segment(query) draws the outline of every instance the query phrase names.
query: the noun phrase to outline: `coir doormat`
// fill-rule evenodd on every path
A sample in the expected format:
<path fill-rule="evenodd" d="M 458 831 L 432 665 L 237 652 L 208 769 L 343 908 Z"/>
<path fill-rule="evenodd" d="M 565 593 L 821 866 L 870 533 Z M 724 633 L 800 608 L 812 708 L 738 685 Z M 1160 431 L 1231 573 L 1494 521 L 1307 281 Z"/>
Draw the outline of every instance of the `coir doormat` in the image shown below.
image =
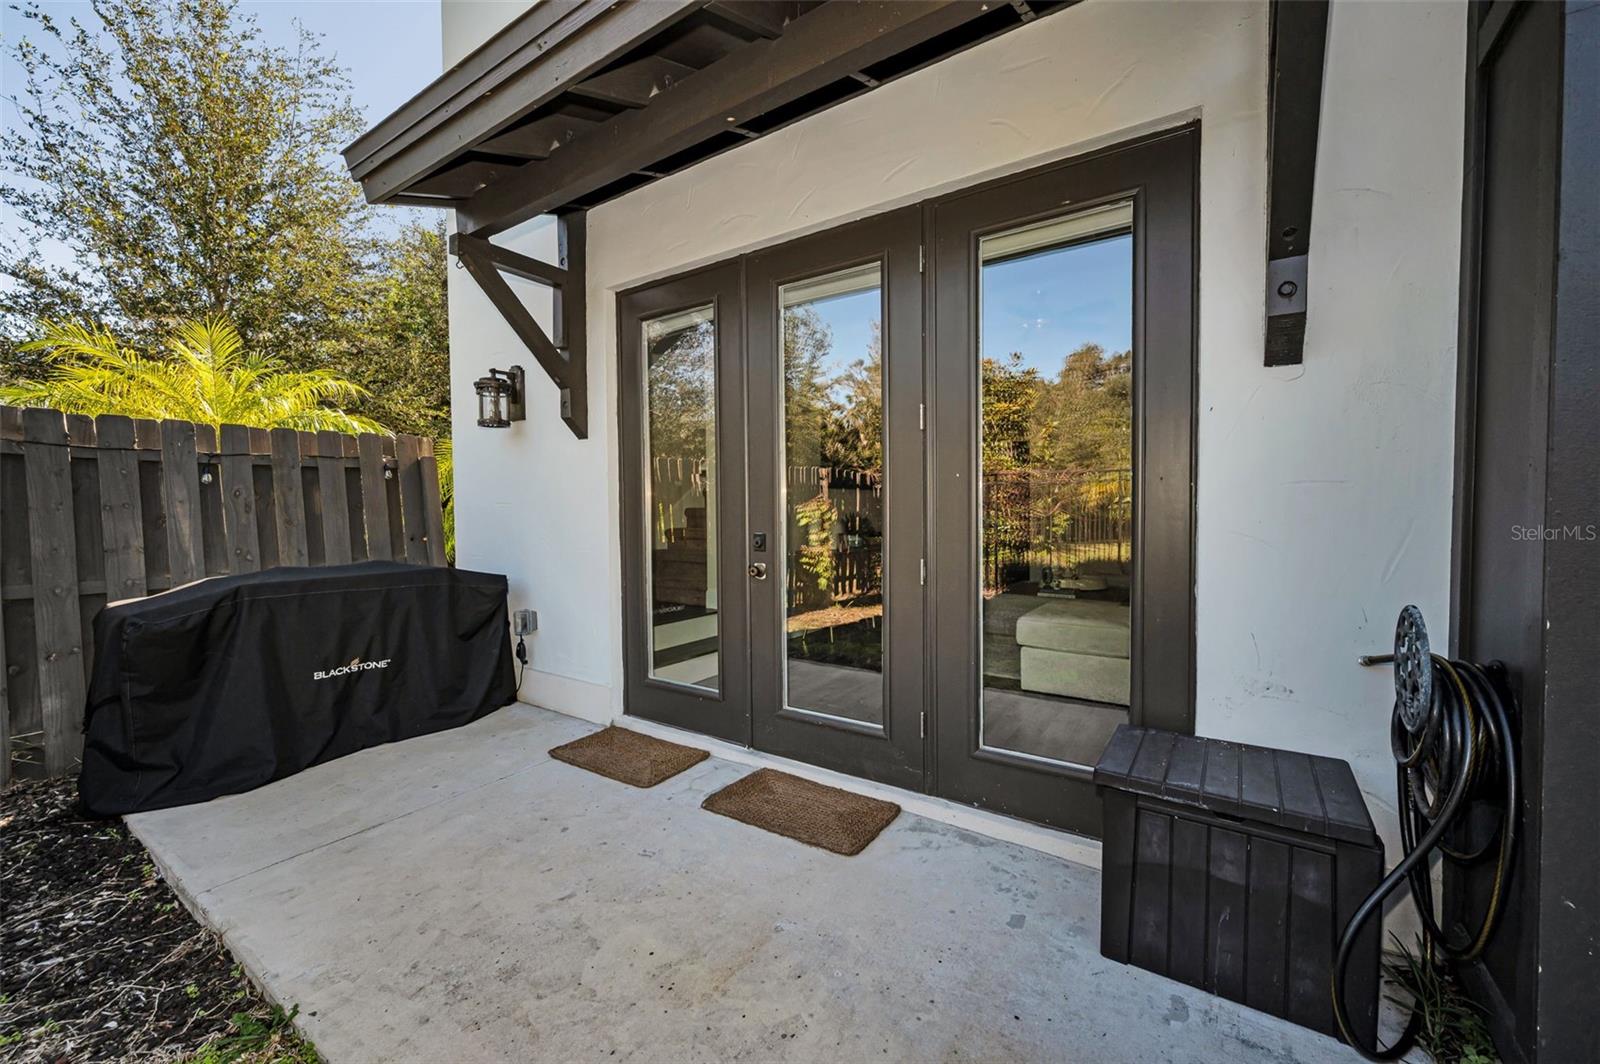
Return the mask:
<path fill-rule="evenodd" d="M 707 751 L 662 740 L 621 727 L 611 726 L 586 737 L 551 749 L 549 753 L 555 759 L 637 787 L 649 788 L 708 758 Z"/>
<path fill-rule="evenodd" d="M 898 805 L 845 791 L 771 769 L 761 769 L 710 795 L 702 804 L 703 809 L 845 856 L 858 854 L 901 812 Z"/>

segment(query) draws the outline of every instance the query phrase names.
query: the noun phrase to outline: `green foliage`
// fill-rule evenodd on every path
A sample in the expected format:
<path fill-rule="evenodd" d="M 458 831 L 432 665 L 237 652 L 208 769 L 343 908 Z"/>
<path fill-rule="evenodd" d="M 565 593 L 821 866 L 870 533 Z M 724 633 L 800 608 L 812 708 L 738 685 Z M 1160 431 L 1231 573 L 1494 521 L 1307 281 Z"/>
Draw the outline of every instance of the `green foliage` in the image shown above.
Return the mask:
<path fill-rule="evenodd" d="M 352 355 L 345 360 L 347 374 L 370 393 L 358 404 L 361 412 L 399 431 L 440 438 L 450 435 L 449 339 L 446 291 L 447 240 L 443 219 L 429 225 L 409 224 L 380 252 L 376 274 L 369 280 L 359 335 L 352 341 Z"/>
<path fill-rule="evenodd" d="M 48 407 L 79 415 L 120 414 L 134 417 L 307 430 L 334 430 L 348 433 L 385 431 L 372 420 L 342 411 L 337 405 L 355 403 L 365 392 L 328 369 L 292 370 L 276 359 L 247 351 L 237 329 L 223 318 L 180 322 L 159 355 L 144 354 L 125 344 L 103 326 L 46 322 L 43 335 L 22 345 L 22 350 L 43 352 L 46 372 L 42 378 L 0 388 L 0 404 Z"/>
<path fill-rule="evenodd" d="M 825 491 L 815 497 L 795 505 L 793 509 L 795 521 L 806 537 L 804 542 L 795 549 L 794 562 L 805 583 L 798 590 L 803 601 L 808 604 L 828 602 L 835 571 L 833 544 L 834 525 L 838 519 L 838 510 Z"/>
<path fill-rule="evenodd" d="M 300 369 L 336 364 L 359 320 L 364 291 L 355 283 L 372 251 L 367 208 L 354 184 L 330 164 L 329 152 L 361 132 L 364 120 L 349 99 L 346 75 L 305 30 L 291 49 L 265 43 L 253 17 L 239 12 L 233 0 L 92 0 L 83 16 L 61 22 L 33 2 L 19 9 L 28 29 L 12 49 L 24 80 L 12 101 L 22 121 L 0 138 L 0 154 L 11 177 L 0 188 L 0 198 L 20 225 L 0 249 L 0 275 L 10 279 L 0 298 L 12 344 L 31 321 L 93 317 L 145 343 L 179 319 L 225 314 L 258 346 Z M 72 266 L 51 265 L 36 250 L 48 240 L 69 250 Z M 11 376 L 37 376 L 44 368 L 13 349 Z"/>
<path fill-rule="evenodd" d="M 1467 997 L 1451 974 L 1437 961 L 1429 944 L 1419 939 L 1415 949 L 1394 937 L 1394 949 L 1386 952 L 1383 966 L 1386 977 L 1405 992 L 1401 995 L 1387 995 L 1389 1001 L 1404 1010 L 1420 1009 L 1423 1021 L 1417 1044 L 1439 1064 L 1500 1064 L 1483 1012 Z"/>
<path fill-rule="evenodd" d="M 451 437 L 442 437 L 436 440 L 434 449 L 441 496 L 446 556 L 453 565 L 456 554 L 456 530 L 454 510 L 453 441 Z"/>
<path fill-rule="evenodd" d="M 206 1045 L 186 1060 L 185 1064 L 323 1064 L 323 1059 L 311 1043 L 302 1038 L 294 1029 L 293 1022 L 298 1013 L 298 1006 L 287 1013 L 276 1005 L 268 1009 L 236 1013 L 231 1019 L 232 1031 Z"/>

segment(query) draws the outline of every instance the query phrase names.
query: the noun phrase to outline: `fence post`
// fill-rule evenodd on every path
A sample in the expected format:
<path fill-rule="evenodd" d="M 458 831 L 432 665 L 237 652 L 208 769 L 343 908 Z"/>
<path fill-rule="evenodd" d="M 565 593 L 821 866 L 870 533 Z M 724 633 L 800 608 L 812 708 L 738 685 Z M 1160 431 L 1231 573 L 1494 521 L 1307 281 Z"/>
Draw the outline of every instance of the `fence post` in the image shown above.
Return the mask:
<path fill-rule="evenodd" d="M 257 522 L 254 477 L 254 465 L 249 428 L 237 425 L 222 425 L 219 442 L 224 514 L 224 532 L 230 571 L 235 574 L 259 571 L 261 554 Z"/>
<path fill-rule="evenodd" d="M 415 436 L 402 434 L 395 437 L 396 471 L 400 494 L 405 546 L 405 561 L 416 564 L 426 564 L 428 560 L 425 528 L 422 474 L 420 463 L 420 440 Z"/>
<path fill-rule="evenodd" d="M 53 776 L 67 773 L 77 755 L 79 736 L 76 726 L 85 695 L 74 520 L 71 489 L 69 440 L 63 415 L 54 410 L 28 409 L 23 412 L 23 453 L 29 514 L 38 683 L 47 773 Z"/>
<path fill-rule="evenodd" d="M 423 492 L 422 503 L 426 523 L 425 527 L 427 543 L 427 562 L 434 565 L 443 566 L 447 564 L 442 508 L 441 491 L 433 440 L 424 438 L 420 460 Z"/>
<path fill-rule="evenodd" d="M 204 575 L 203 546 L 201 528 L 198 461 L 194 423 L 166 420 L 161 422 L 162 479 L 169 566 L 169 588 L 192 582 Z"/>
<path fill-rule="evenodd" d="M 309 564 L 305 525 L 306 519 L 298 432 L 292 429 L 280 428 L 271 430 L 272 477 L 274 488 L 279 564 L 301 566 Z"/>
<path fill-rule="evenodd" d="M 135 445 L 135 427 L 131 418 L 115 415 L 102 415 L 96 419 L 97 441 L 96 459 L 100 483 L 102 541 L 104 546 L 106 597 L 108 603 L 122 599 L 140 597 L 147 593 L 142 494 Z"/>
<path fill-rule="evenodd" d="M 323 533 L 325 563 L 331 565 L 350 563 L 353 559 L 351 544 L 349 513 L 342 434 L 332 431 L 322 431 L 317 434 L 317 463 Z"/>
<path fill-rule="evenodd" d="M 358 437 L 359 461 L 365 530 L 368 558 L 375 560 L 392 560 L 394 555 L 391 538 L 387 490 L 384 475 L 385 465 L 382 450 L 382 438 L 376 434 L 364 433 Z"/>

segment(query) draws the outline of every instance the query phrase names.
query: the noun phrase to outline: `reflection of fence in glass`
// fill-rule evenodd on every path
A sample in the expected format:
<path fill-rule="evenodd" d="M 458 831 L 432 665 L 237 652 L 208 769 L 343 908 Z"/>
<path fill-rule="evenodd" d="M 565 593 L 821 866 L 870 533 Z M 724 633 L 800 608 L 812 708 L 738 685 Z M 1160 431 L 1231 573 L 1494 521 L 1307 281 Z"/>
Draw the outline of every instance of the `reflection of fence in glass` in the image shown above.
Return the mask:
<path fill-rule="evenodd" d="M 1088 563 L 1113 564 L 1126 571 L 1131 562 L 1132 474 L 1130 469 L 1078 470 L 1026 467 L 984 473 L 982 577 L 986 592 L 993 593 L 1021 580 L 1035 579 L 1045 568 L 1064 575 Z"/>
<path fill-rule="evenodd" d="M 881 594 L 883 541 L 883 478 L 880 472 L 838 467 L 790 465 L 786 470 L 788 524 L 785 541 L 792 561 L 786 567 L 787 599 L 791 613 Z"/>
<path fill-rule="evenodd" d="M 812 608 L 880 593 L 882 573 L 883 486 L 881 473 L 823 466 L 789 466 L 787 472 L 789 515 L 784 542 L 796 562 L 786 566 L 788 601 L 798 608 Z M 705 508 L 706 477 L 704 460 L 678 457 L 656 457 L 651 462 L 654 548 L 663 549 L 694 541 L 703 534 L 691 513 Z"/>
<path fill-rule="evenodd" d="M 651 526 L 656 548 L 665 547 L 683 539 L 691 526 L 686 511 L 698 509 L 703 512 L 706 500 L 706 460 L 698 458 L 664 457 L 658 456 L 652 459 L 651 500 L 654 512 Z"/>

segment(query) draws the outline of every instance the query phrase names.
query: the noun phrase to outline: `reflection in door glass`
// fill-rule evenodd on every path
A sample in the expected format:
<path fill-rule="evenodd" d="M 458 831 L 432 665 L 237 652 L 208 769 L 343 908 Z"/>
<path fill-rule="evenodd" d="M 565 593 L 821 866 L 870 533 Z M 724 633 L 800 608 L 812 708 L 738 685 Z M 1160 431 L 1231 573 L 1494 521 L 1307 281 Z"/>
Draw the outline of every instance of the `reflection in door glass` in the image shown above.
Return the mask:
<path fill-rule="evenodd" d="M 644 322 L 646 415 L 644 429 L 649 488 L 646 549 L 647 599 L 649 606 L 649 676 L 718 690 L 720 672 L 717 571 L 717 492 L 715 338 L 714 307 L 707 306 Z"/>
<path fill-rule="evenodd" d="M 779 298 L 782 316 L 785 510 L 783 549 L 786 617 L 786 704 L 794 708 L 881 726 L 883 711 L 883 431 L 883 394 L 880 267 L 875 263 L 782 287 Z"/>
<path fill-rule="evenodd" d="M 1127 722 L 1130 686 L 1130 602 L 1133 572 L 1132 365 L 1132 204 L 1121 203 L 1022 227 L 981 240 L 981 487 L 980 588 L 982 647 L 982 745 L 1055 761 L 1093 766 L 1116 725 Z"/>

